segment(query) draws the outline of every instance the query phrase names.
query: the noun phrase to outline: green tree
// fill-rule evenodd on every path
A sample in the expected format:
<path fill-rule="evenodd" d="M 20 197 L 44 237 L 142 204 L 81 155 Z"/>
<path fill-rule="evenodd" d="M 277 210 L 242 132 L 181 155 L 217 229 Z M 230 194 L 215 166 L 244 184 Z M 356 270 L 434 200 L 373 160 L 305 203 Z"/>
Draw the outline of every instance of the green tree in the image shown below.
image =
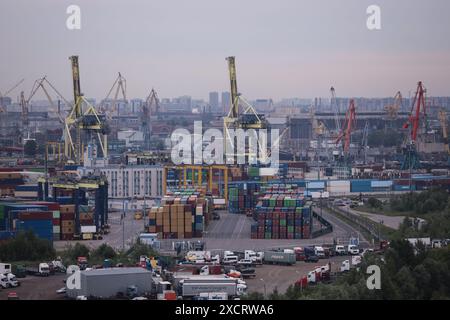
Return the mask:
<path fill-rule="evenodd" d="M 377 209 L 381 209 L 383 207 L 383 203 L 379 199 L 372 197 L 371 196 L 368 200 L 368 205 L 373 208 Z"/>
<path fill-rule="evenodd" d="M 35 261 L 43 259 L 51 259 L 55 257 L 55 251 L 51 242 L 45 239 L 38 238 L 31 230 L 21 232 L 12 240 L 2 244 L 0 244 L 0 261 L 7 261 L 11 262 L 24 260 L 31 261 Z"/>

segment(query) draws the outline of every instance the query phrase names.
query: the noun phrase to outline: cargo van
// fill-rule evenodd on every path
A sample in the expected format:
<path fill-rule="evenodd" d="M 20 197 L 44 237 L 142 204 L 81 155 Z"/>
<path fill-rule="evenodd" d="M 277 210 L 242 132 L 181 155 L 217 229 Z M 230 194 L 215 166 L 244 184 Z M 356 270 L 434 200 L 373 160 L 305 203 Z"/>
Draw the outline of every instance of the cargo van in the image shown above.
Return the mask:
<path fill-rule="evenodd" d="M 350 255 L 357 255 L 359 254 L 359 250 L 357 246 L 355 245 L 350 244 L 349 246 L 348 244 L 348 250 L 347 250 Z"/>
<path fill-rule="evenodd" d="M 325 252 L 323 248 L 324 247 L 319 246 L 315 246 L 314 248 L 314 252 L 317 257 L 320 258 L 325 258 Z"/>
<path fill-rule="evenodd" d="M 335 249 L 336 255 L 345 255 L 346 252 L 345 247 L 344 245 L 336 245 Z"/>
<path fill-rule="evenodd" d="M 234 255 L 235 256 L 229 255 L 224 257 L 223 262 L 225 264 L 233 264 L 238 262 L 238 256 Z"/>

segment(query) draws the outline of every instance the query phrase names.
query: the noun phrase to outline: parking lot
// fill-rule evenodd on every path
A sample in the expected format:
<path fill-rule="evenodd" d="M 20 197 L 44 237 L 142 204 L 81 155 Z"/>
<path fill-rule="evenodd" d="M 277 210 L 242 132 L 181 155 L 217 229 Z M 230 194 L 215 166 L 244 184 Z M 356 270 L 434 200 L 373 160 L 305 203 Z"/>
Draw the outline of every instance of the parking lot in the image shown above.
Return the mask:
<path fill-rule="evenodd" d="M 308 263 L 300 261 L 292 266 L 264 265 L 256 267 L 256 277 L 245 280 L 248 286 L 247 292 L 257 292 L 268 295 L 273 292 L 276 287 L 279 293 L 284 293 L 290 285 L 292 285 L 301 277 L 305 276 L 317 266 L 321 266 L 331 262 L 331 272 L 339 271 L 342 261 L 352 258 L 347 256 L 338 256 L 327 259 L 322 259 L 315 263 Z"/>
<path fill-rule="evenodd" d="M 45 277 L 27 276 L 27 277 L 18 279 L 21 285 L 15 288 L 0 289 L 0 300 L 7 300 L 9 292 L 16 292 L 20 300 L 59 300 L 64 299 L 64 294 L 57 294 L 55 291 L 65 286 L 63 280 L 65 280 L 66 276 L 65 274 L 58 274 L 53 276 Z"/>

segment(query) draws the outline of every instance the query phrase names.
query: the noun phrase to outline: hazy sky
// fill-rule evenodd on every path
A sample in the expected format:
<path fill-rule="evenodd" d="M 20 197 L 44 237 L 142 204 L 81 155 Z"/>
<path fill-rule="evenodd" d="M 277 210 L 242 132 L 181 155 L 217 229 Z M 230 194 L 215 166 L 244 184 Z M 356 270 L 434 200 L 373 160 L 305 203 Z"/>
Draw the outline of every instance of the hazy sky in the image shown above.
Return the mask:
<path fill-rule="evenodd" d="M 423 80 L 430 95 L 450 95 L 450 1 L 446 0 L 251 0 L 27 0 L 0 0 L 0 91 L 4 91 L 20 78 L 27 79 L 21 89 L 28 93 L 35 79 L 45 74 L 67 98 L 72 99 L 71 72 L 68 57 L 75 54 L 80 56 L 81 86 L 85 96 L 100 98 L 105 97 L 119 70 L 127 80 L 129 97 L 145 97 L 153 86 L 162 98 L 188 94 L 198 98 L 206 98 L 209 91 L 228 90 L 228 74 L 225 56 L 236 55 L 239 91 L 249 99 L 269 97 L 276 99 L 284 97 L 328 97 L 330 85 L 334 85 L 338 96 L 393 96 L 399 89 L 406 95 L 415 88 L 417 80 Z M 381 6 L 382 31 L 369 31 L 366 27 L 366 9 L 371 3 Z M 81 7 L 81 30 L 70 31 L 66 27 L 66 7 L 74 3 Z"/>

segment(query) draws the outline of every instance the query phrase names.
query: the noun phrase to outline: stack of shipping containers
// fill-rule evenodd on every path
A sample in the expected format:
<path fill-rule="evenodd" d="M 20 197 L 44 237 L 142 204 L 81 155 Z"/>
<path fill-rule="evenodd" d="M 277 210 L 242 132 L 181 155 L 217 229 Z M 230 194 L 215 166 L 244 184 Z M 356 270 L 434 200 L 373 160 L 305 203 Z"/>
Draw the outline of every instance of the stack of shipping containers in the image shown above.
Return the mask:
<path fill-rule="evenodd" d="M 248 209 L 253 209 L 255 206 L 258 198 L 260 186 L 260 182 L 253 182 L 249 181 L 247 182 L 234 182 L 228 186 L 228 209 L 230 213 L 244 213 Z"/>
<path fill-rule="evenodd" d="M 73 240 L 75 229 L 75 205 L 67 204 L 63 205 L 60 205 L 61 228 L 61 240 Z"/>
<path fill-rule="evenodd" d="M 176 192 L 171 195 L 166 195 L 162 200 L 160 207 L 153 207 L 149 210 L 148 215 L 149 219 L 148 224 L 148 232 L 153 233 L 158 233 L 159 239 L 178 239 L 202 237 L 204 229 L 209 220 L 209 216 L 212 210 L 212 202 L 211 198 L 205 197 L 204 192 L 200 192 L 193 189 L 188 189 L 181 192 Z"/>
<path fill-rule="evenodd" d="M 261 192 L 265 195 L 261 197 L 256 207 L 256 212 L 255 216 L 257 223 L 252 226 L 251 237 L 255 239 L 301 239 L 310 238 L 312 229 L 312 218 L 311 205 L 305 201 L 304 197 L 299 195 L 298 187 L 289 185 L 285 186 L 273 185 L 275 186 L 265 186 L 261 188 Z"/>

